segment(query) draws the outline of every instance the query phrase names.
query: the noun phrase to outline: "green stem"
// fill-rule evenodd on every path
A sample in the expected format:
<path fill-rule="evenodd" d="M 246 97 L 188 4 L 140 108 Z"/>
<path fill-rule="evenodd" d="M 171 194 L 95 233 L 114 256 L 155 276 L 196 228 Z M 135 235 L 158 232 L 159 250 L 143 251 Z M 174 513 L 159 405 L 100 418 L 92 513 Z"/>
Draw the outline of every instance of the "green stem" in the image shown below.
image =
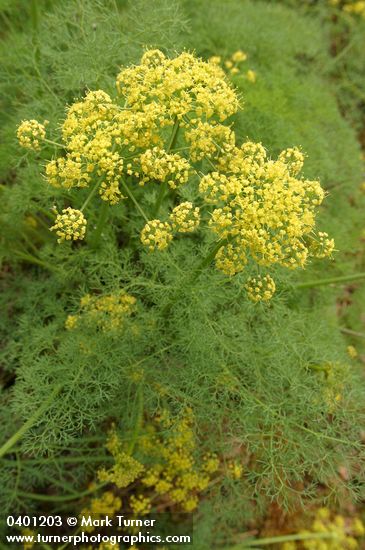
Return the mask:
<path fill-rule="evenodd" d="M 0 449 L 0 458 L 9 452 L 12 447 L 18 442 L 29 429 L 33 427 L 42 415 L 48 408 L 51 403 L 61 390 L 63 386 L 58 385 L 53 391 L 49 397 L 42 405 L 23 425 L 19 430 L 4 443 Z"/>
<path fill-rule="evenodd" d="M 257 548 L 261 546 L 265 546 L 287 542 L 296 541 L 314 540 L 337 539 L 336 534 L 327 532 L 328 533 L 306 533 L 290 535 L 279 536 L 253 540 L 231 547 L 226 550 L 242 550 L 245 548 Z"/>
<path fill-rule="evenodd" d="M 179 129 L 179 125 L 180 125 L 179 121 L 176 116 L 175 119 L 174 124 L 172 132 L 166 151 L 169 152 L 173 149 L 176 143 L 177 138 Z"/>
<path fill-rule="evenodd" d="M 57 271 L 57 269 L 50 264 L 39 259 L 30 254 L 21 252 L 22 251 L 15 251 L 14 254 L 20 258 L 21 258 L 26 261 L 33 264 L 38 265 L 47 269 L 53 272 Z"/>
<path fill-rule="evenodd" d="M 134 196 L 132 192 L 127 185 L 127 184 L 122 178 L 121 180 L 121 184 L 128 196 L 132 201 L 146 222 L 148 223 L 149 219 L 147 217 L 145 213 Z"/>
<path fill-rule="evenodd" d="M 209 265 L 214 259 L 221 247 L 225 245 L 228 241 L 228 239 L 221 239 L 208 254 L 191 274 L 189 278 L 184 282 L 184 286 L 193 283 L 197 278 L 203 269 Z M 179 287 L 174 294 L 171 299 L 164 307 L 162 310 L 162 316 L 167 317 L 169 312 L 171 308 L 179 298 L 182 289 Z"/>
<path fill-rule="evenodd" d="M 193 270 L 192 277 L 188 281 L 193 282 L 204 268 L 211 264 L 221 247 L 225 245 L 228 241 L 228 239 L 221 239 L 208 254 L 202 261 L 194 271 Z"/>
<path fill-rule="evenodd" d="M 166 194 L 168 190 L 166 182 L 162 182 L 160 185 L 160 189 L 156 201 L 153 211 L 153 218 L 157 218 L 161 205 Z M 169 153 L 174 147 L 176 143 L 177 138 L 180 124 L 176 116 L 175 118 L 174 125 L 170 139 L 165 152 Z"/>
<path fill-rule="evenodd" d="M 342 58 L 346 56 L 353 47 L 355 43 L 355 39 L 353 37 L 353 39 L 349 41 L 345 47 L 336 55 L 332 57 L 330 61 L 324 68 L 324 72 L 328 71 L 333 69 L 333 68 Z"/>
<path fill-rule="evenodd" d="M 37 2 L 40 0 L 31 0 L 31 17 L 32 25 L 34 36 L 36 36 L 38 32 L 39 22 L 39 18 Z"/>
<path fill-rule="evenodd" d="M 316 280 L 317 281 L 311 281 L 294 285 L 292 286 L 296 289 L 313 288 L 319 286 L 323 286 L 331 284 L 346 282 L 354 281 L 358 280 L 365 279 L 365 273 L 359 273 L 357 274 L 347 275 L 329 278 Z"/>
<path fill-rule="evenodd" d="M 59 143 L 52 140 L 46 139 L 48 138 L 43 138 L 43 141 L 47 143 L 64 149 L 65 147 L 66 146 Z"/>
<path fill-rule="evenodd" d="M 37 206 L 37 210 L 42 213 L 47 217 L 48 217 L 53 223 L 56 217 L 56 216 L 51 210 L 51 212 L 42 207 L 38 205 Z M 47 229 L 49 229 L 48 226 Z"/>
<path fill-rule="evenodd" d="M 34 493 L 29 493 L 18 491 L 18 496 L 31 500 L 35 500 L 54 503 L 55 502 L 66 502 L 78 499 L 93 493 L 100 489 L 106 485 L 106 482 L 93 488 L 79 493 L 75 493 L 74 495 L 65 495 L 61 496 L 53 495 L 46 495 Z"/>
<path fill-rule="evenodd" d="M 112 462 L 115 460 L 111 457 L 106 455 L 102 456 L 84 455 L 86 456 L 68 457 L 49 457 L 37 459 L 24 459 L 23 462 L 26 465 L 31 465 L 36 464 L 40 465 L 42 464 L 56 462 L 60 464 L 69 464 L 96 462 Z M 14 464 L 14 460 L 4 458 L 0 459 L 4 463 L 9 464 Z"/>
<path fill-rule="evenodd" d="M 350 329 L 344 328 L 346 327 L 341 327 L 340 330 L 340 332 L 356 337 L 361 338 L 365 338 L 365 334 L 360 332 L 355 331 Z"/>
<path fill-rule="evenodd" d="M 80 209 L 81 212 L 84 212 L 83 211 L 89 203 L 91 199 L 94 195 L 100 184 L 100 183 L 99 179 L 96 184 L 94 186 L 83 204 Z"/>
<path fill-rule="evenodd" d="M 31 241 L 28 237 L 25 232 L 22 231 L 21 234 L 22 237 L 26 243 L 33 252 L 33 253 L 37 254 L 38 253 L 38 249 L 36 247 Z M 37 235 L 38 237 L 38 232 Z M 40 235 L 39 237 L 41 238 Z"/>
<path fill-rule="evenodd" d="M 40 0 L 31 0 L 31 16 L 33 36 L 34 54 L 34 62 L 38 69 L 38 65 L 40 54 L 38 38 L 39 22 L 39 15 L 38 4 Z"/>
<path fill-rule="evenodd" d="M 137 409 L 136 420 L 131 440 L 128 447 L 128 455 L 132 455 L 135 447 L 142 424 L 143 418 L 143 411 L 144 413 L 143 404 L 144 400 L 143 397 L 143 393 L 142 386 L 140 385 L 137 392 Z"/>
<path fill-rule="evenodd" d="M 152 217 L 155 219 L 157 218 L 161 205 L 165 196 L 167 192 L 167 186 L 166 182 L 161 182 L 159 192 L 157 196 L 156 202 L 153 209 L 153 213 Z"/>
<path fill-rule="evenodd" d="M 90 239 L 91 243 L 94 248 L 98 248 L 100 241 L 101 235 L 108 217 L 109 209 L 109 205 L 107 202 L 103 201 L 103 203 L 101 207 L 100 212 L 99 218 L 94 232 L 92 234 Z"/>

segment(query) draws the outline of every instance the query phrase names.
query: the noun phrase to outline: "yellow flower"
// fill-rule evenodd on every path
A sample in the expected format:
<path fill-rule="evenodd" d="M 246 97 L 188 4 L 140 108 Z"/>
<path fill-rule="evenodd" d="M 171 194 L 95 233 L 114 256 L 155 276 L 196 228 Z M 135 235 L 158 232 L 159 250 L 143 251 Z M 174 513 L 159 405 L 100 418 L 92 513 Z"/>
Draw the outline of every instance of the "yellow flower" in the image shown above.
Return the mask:
<path fill-rule="evenodd" d="M 26 528 L 22 530 L 22 535 L 25 537 L 34 537 L 36 533 L 33 531 L 27 528 Z M 23 549 L 24 550 L 31 550 L 34 546 L 35 543 L 33 542 L 24 542 Z"/>
<path fill-rule="evenodd" d="M 355 347 L 351 345 L 350 344 L 347 348 L 347 352 L 350 358 L 354 359 L 358 357 L 358 353 Z"/>
<path fill-rule="evenodd" d="M 246 53 L 241 50 L 237 50 L 231 57 L 231 59 L 234 63 L 238 63 L 246 61 L 248 56 L 247 55 Z"/>
<path fill-rule="evenodd" d="M 49 229 L 55 232 L 58 237 L 58 242 L 60 243 L 65 240 L 69 241 L 72 240 L 82 240 L 85 236 L 87 221 L 81 211 L 69 207 L 62 210 L 62 214 L 57 214 L 55 224 Z"/>
<path fill-rule="evenodd" d="M 330 257 L 335 248 L 334 239 L 329 238 L 328 234 L 325 232 L 318 232 L 318 234 L 311 238 L 309 246 L 309 251 L 311 255 L 317 258 L 321 258 Z"/>
<path fill-rule="evenodd" d="M 257 277 L 248 279 L 245 285 L 249 299 L 253 301 L 253 302 L 266 301 L 270 300 L 275 292 L 276 288 L 273 279 L 268 275 L 263 277 L 259 275 Z"/>
<path fill-rule="evenodd" d="M 68 316 L 65 323 L 65 327 L 67 330 L 71 330 L 75 328 L 77 324 L 79 317 L 78 315 L 68 315 Z"/>
<path fill-rule="evenodd" d="M 45 125 L 49 122 L 44 120 L 43 125 L 36 120 L 32 119 L 30 120 L 25 120 L 21 122 L 17 129 L 17 137 L 20 145 L 23 147 L 36 150 L 40 150 L 40 142 L 45 138 L 46 134 Z"/>
<path fill-rule="evenodd" d="M 204 457 L 204 461 L 203 466 L 204 471 L 210 474 L 214 473 L 218 470 L 219 466 L 219 460 L 218 458 L 215 454 L 211 453 Z"/>
<path fill-rule="evenodd" d="M 135 310 L 136 298 L 128 294 L 122 289 L 111 294 L 106 294 L 99 296 L 92 296 L 88 294 L 81 298 L 80 303 L 80 313 L 77 315 L 69 315 L 66 321 L 66 328 L 71 329 L 75 328 L 83 318 L 106 331 L 122 328 L 125 318 L 132 315 Z"/>
<path fill-rule="evenodd" d="M 108 440 L 107 447 L 109 451 L 113 456 L 115 461 L 114 465 L 108 469 L 101 469 L 98 473 L 98 477 L 100 481 L 114 484 L 119 488 L 125 488 L 141 475 L 144 470 L 144 466 L 131 456 L 124 451 L 123 445 L 116 434 L 113 431 Z"/>
<path fill-rule="evenodd" d="M 334 242 L 324 233 L 320 233 L 317 238 L 314 233 L 316 208 L 321 204 L 325 194 L 318 181 L 303 180 L 298 175 L 303 163 L 303 154 L 295 147 L 282 152 L 277 160 L 267 160 L 265 149 L 258 143 L 246 142 L 241 147 L 233 146 L 217 159 L 217 169 L 200 178 L 199 190 L 206 203 L 213 206 L 209 226 L 219 239 L 228 239 L 230 246 L 223 247 L 217 255 L 217 266 L 230 275 L 243 269 L 245 262 L 244 258 L 249 256 L 259 264 L 267 266 L 276 263 L 292 269 L 304 267 L 310 252 L 323 256 L 330 254 L 334 247 Z M 313 249 L 313 243 L 317 240 L 320 246 Z M 228 258 L 229 263 L 226 268 L 224 264 Z"/>
<path fill-rule="evenodd" d="M 113 516 L 120 510 L 122 506 L 122 502 L 120 498 L 115 496 L 112 491 L 105 491 L 100 497 L 94 498 L 91 501 L 89 506 L 81 511 L 81 516 L 92 516 L 93 519 L 102 518 L 108 515 Z M 94 531 L 94 526 L 85 527 L 87 531 Z"/>
<path fill-rule="evenodd" d="M 284 162 L 287 166 L 289 170 L 291 175 L 294 176 L 298 174 L 302 170 L 304 162 L 304 154 L 296 147 L 292 147 L 294 148 L 289 148 L 282 151 L 279 156 L 277 160 Z"/>
<path fill-rule="evenodd" d="M 215 158 L 234 149 L 235 141 L 235 136 L 233 131 L 228 127 L 221 124 L 211 124 L 211 123 L 198 120 L 192 127 L 185 132 L 185 138 L 190 145 L 190 156 L 193 161 L 198 161 L 207 158 Z"/>
<path fill-rule="evenodd" d="M 235 461 L 230 461 L 228 464 L 228 475 L 232 478 L 237 480 L 241 478 L 243 473 L 243 466 L 238 461 L 234 460 Z"/>
<path fill-rule="evenodd" d="M 248 71 L 247 69 L 246 76 L 247 80 L 252 83 L 255 83 L 257 79 L 257 75 L 255 71 L 251 69 L 249 69 Z"/>
<path fill-rule="evenodd" d="M 365 2 L 364 0 L 360 0 L 360 1 L 351 2 L 347 3 L 343 6 L 343 10 L 349 13 L 362 16 L 365 17 Z"/>
<path fill-rule="evenodd" d="M 148 514 L 151 510 L 152 507 L 150 498 L 140 495 L 136 496 L 132 495 L 130 498 L 129 503 L 132 510 L 137 517 L 140 516 Z"/>
<path fill-rule="evenodd" d="M 365 527 L 363 523 L 360 518 L 354 518 L 352 525 L 352 531 L 355 536 L 362 537 L 365 535 Z"/>
<path fill-rule="evenodd" d="M 199 225 L 200 221 L 199 208 L 194 208 L 192 203 L 188 201 L 181 203 L 173 209 L 169 217 L 170 222 L 173 230 L 182 233 L 193 232 Z"/>
<path fill-rule="evenodd" d="M 153 50 L 153 54 L 146 52 L 139 65 L 123 68 L 117 78 L 117 89 L 124 97 L 128 105 L 135 109 L 139 109 L 147 103 L 156 102 L 164 107 L 164 112 L 160 117 L 160 124 L 168 124 L 175 117 L 182 121 L 184 116 L 194 111 L 198 117 L 212 118 L 215 114 L 221 121 L 238 111 L 238 100 L 235 92 L 225 78 L 224 73 L 217 63 L 206 62 L 185 51 L 174 59 L 167 58 L 157 50 Z"/>
<path fill-rule="evenodd" d="M 167 181 L 168 185 L 173 189 L 187 182 L 189 175 L 190 166 L 188 161 L 184 158 L 177 154 L 171 154 L 158 147 L 154 147 L 153 149 L 148 149 L 140 156 L 140 160 L 142 175 L 140 182 L 141 185 L 151 180 L 156 180 L 162 182 Z"/>
<path fill-rule="evenodd" d="M 216 65 L 220 65 L 222 60 L 223 59 L 219 56 L 212 56 L 209 58 L 209 62 L 210 62 Z"/>
<path fill-rule="evenodd" d="M 45 169 L 47 181 L 54 187 L 63 187 L 67 189 L 75 187 L 87 187 L 91 179 L 90 175 L 87 171 L 83 169 L 83 166 L 79 157 L 72 154 L 67 154 L 67 156 L 52 160 L 47 164 Z"/>
<path fill-rule="evenodd" d="M 157 247 L 158 250 L 163 250 L 167 248 L 173 238 L 171 225 L 167 222 L 163 222 L 157 219 L 148 222 L 144 227 L 141 233 L 141 241 L 143 245 L 147 246 L 150 251 L 154 251 Z"/>
<path fill-rule="evenodd" d="M 228 276 L 232 276 L 244 270 L 248 260 L 243 247 L 236 243 L 228 243 L 220 248 L 215 258 L 215 264 L 218 269 Z"/>
<path fill-rule="evenodd" d="M 197 497 L 196 496 L 192 496 L 183 501 L 182 508 L 187 512 L 191 512 L 197 508 L 199 502 Z"/>

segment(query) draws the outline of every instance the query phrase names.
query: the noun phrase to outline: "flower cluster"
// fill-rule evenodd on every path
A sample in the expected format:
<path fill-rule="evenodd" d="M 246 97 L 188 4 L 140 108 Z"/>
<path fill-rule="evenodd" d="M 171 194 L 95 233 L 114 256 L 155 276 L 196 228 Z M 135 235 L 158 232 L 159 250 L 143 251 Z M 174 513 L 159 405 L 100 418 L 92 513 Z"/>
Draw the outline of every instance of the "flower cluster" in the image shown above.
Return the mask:
<path fill-rule="evenodd" d="M 296 148 L 287 149 L 280 154 L 277 160 L 267 158 L 265 150 L 261 144 L 246 142 L 240 147 L 234 147 L 232 151 L 221 156 L 217 163 L 217 170 L 201 177 L 199 189 L 207 204 L 213 205 L 209 225 L 211 229 L 221 241 L 222 245 L 216 257 L 216 266 L 229 276 L 244 270 L 249 257 L 262 266 L 269 266 L 276 263 L 292 269 L 305 266 L 308 256 L 324 257 L 330 255 L 334 247 L 334 242 L 324 233 L 314 234 L 316 208 L 321 204 L 325 194 L 318 181 L 307 180 L 298 176 L 303 164 L 303 154 Z M 274 288 L 270 280 L 269 293 Z"/>
<path fill-rule="evenodd" d="M 136 495 L 131 495 L 129 502 L 131 509 L 136 516 L 140 516 L 148 514 L 151 510 L 152 507 L 150 498 L 142 495 L 134 496 Z"/>
<path fill-rule="evenodd" d="M 331 256 L 335 248 L 335 244 L 334 239 L 330 238 L 326 232 L 319 232 L 310 242 L 309 249 L 310 255 L 311 255 L 317 258 L 323 258 Z"/>
<path fill-rule="evenodd" d="M 314 534 L 317 538 L 303 540 L 296 542 L 286 542 L 281 546 L 282 550 L 355 550 L 360 547 L 357 539 L 365 535 L 365 528 L 362 522 L 358 517 L 352 518 L 346 518 L 340 515 L 333 515 L 328 508 L 319 508 L 313 522 L 309 530 L 302 530 L 299 534 L 308 535 Z M 323 538 L 319 537 L 322 533 Z"/>
<path fill-rule="evenodd" d="M 328 0 L 330 5 L 334 6 L 339 7 L 344 11 L 348 13 L 364 17 L 365 18 L 365 0 Z"/>
<path fill-rule="evenodd" d="M 115 204 L 123 198 L 122 188 L 147 221 L 140 234 L 141 243 L 151 251 L 167 249 L 176 233 L 190 233 L 200 225 L 200 209 L 204 209 L 209 220 L 208 226 L 217 241 L 216 267 L 230 277 L 242 271 L 249 261 L 266 267 L 275 264 L 293 269 L 305 266 L 310 257 L 325 258 L 334 251 L 334 241 L 324 232 L 315 232 L 316 211 L 325 196 L 319 182 L 306 179 L 300 175 L 305 156 L 298 148 L 292 147 L 282 151 L 276 160 L 269 158 L 262 144 L 249 141 L 239 145 L 231 127 L 223 122 L 238 110 L 239 102 L 236 92 L 225 77 L 221 58 L 215 57 L 206 62 L 185 51 L 174 58 L 167 58 L 160 50 L 147 50 L 138 64 L 122 68 L 117 78 L 118 97 L 114 100 L 102 90 L 89 91 L 83 99 L 69 106 L 62 130 L 65 153 L 46 165 L 46 176 L 50 184 L 59 188 L 72 189 L 93 187 L 85 201 L 82 210 L 96 191 L 108 204 Z M 85 233 L 86 219 L 81 211 L 68 208 L 58 215 L 54 227 L 60 241 L 82 239 Z M 174 207 L 167 220 L 158 217 L 160 207 L 175 204 L 182 188 L 188 181 L 194 184 L 199 208 L 187 200 Z M 249 297 L 255 301 L 269 299 L 275 290 L 275 285 L 271 278 L 247 282 Z M 247 54 L 239 49 L 223 65 L 233 73 L 247 58 Z M 134 192 L 148 196 L 142 206 Z M 154 184 L 160 188 L 156 200 L 150 189 Z M 24 123 L 19 128 L 20 135 L 25 134 Z M 152 204 L 151 197 L 155 203 L 152 210 L 144 210 Z"/>
<path fill-rule="evenodd" d="M 143 109 L 146 104 L 158 104 L 160 109 L 160 124 L 167 125 L 173 118 L 183 121 L 184 116 L 194 112 L 200 117 L 211 118 L 215 115 L 221 122 L 238 110 L 238 102 L 235 92 L 225 80 L 224 73 L 220 67 L 197 58 L 192 53 L 184 52 L 174 59 L 167 58 L 160 50 L 150 50 L 144 54 L 139 65 L 123 69 L 117 78 L 117 87 L 133 110 Z"/>
<path fill-rule="evenodd" d="M 142 230 L 141 235 L 141 241 L 143 245 L 147 247 L 150 251 L 154 251 L 155 249 L 162 250 L 166 249 L 173 238 L 173 236 L 170 224 L 167 222 L 163 222 L 158 219 L 155 219 L 150 221 L 146 224 Z"/>
<path fill-rule="evenodd" d="M 146 487 L 152 489 L 160 496 L 168 500 L 172 506 L 177 505 L 185 511 L 191 512 L 198 506 L 198 495 L 208 487 L 211 477 L 218 470 L 219 462 L 216 456 L 212 454 L 206 455 L 201 464 L 197 463 L 194 454 L 196 446 L 192 429 L 192 414 L 188 411 L 185 417 L 177 423 L 172 423 L 167 414 L 161 416 L 159 423 L 165 430 L 169 430 L 167 439 L 162 437 L 153 426 L 149 433 L 141 443 L 141 447 L 155 463 L 146 470 L 141 483 Z"/>
<path fill-rule="evenodd" d="M 235 134 L 229 127 L 221 124 L 213 124 L 209 122 L 197 121 L 197 123 L 185 132 L 185 138 L 190 146 L 190 156 L 192 161 L 198 161 L 204 159 L 204 158 L 211 159 L 221 154 L 221 151 L 228 152 L 233 150 L 235 143 Z"/>
<path fill-rule="evenodd" d="M 65 240 L 69 241 L 71 240 L 75 241 L 84 239 L 86 230 L 87 221 L 81 211 L 69 207 L 62 210 L 62 214 L 57 214 L 54 225 L 50 229 L 51 231 L 55 231 L 59 243 Z"/>
<path fill-rule="evenodd" d="M 248 261 L 245 251 L 242 247 L 238 246 L 234 243 L 227 243 L 220 248 L 216 255 L 215 259 L 215 263 L 217 268 L 224 273 L 229 276 L 234 276 L 238 272 L 242 270 L 246 265 Z M 224 223 L 224 220 L 221 221 Z"/>
<path fill-rule="evenodd" d="M 239 102 L 236 93 L 221 68 L 185 52 L 172 59 L 168 58 L 158 50 L 149 50 L 143 55 L 140 64 L 123 68 L 117 78 L 118 97 L 113 99 L 102 90 L 89 91 L 83 99 L 76 101 L 67 108 L 66 117 L 62 125 L 62 145 L 64 153 L 46 163 L 45 176 L 51 186 L 68 189 L 93 187 L 91 193 L 97 188 L 100 198 L 112 205 L 126 198 L 121 191 L 125 178 L 132 178 L 141 185 L 151 182 L 166 184 L 174 190 L 187 182 L 192 170 L 191 162 L 200 158 L 202 154 L 213 155 L 215 147 L 213 140 L 220 146 L 229 141 L 233 145 L 233 132 L 219 124 L 238 110 Z M 18 129 L 18 137 L 21 144 L 26 147 L 39 148 L 41 139 L 45 137 L 44 125 L 32 120 L 22 122 Z M 179 128 L 183 128 L 192 149 L 190 159 L 172 150 Z"/>
<path fill-rule="evenodd" d="M 337 362 L 323 362 L 325 363 L 313 364 L 308 365 L 308 369 L 316 373 L 321 382 L 320 391 L 313 395 L 314 403 L 320 406 L 326 405 L 327 412 L 331 414 L 335 412 L 342 400 L 345 387 L 349 378 L 349 372 L 350 368 L 348 364 Z"/>
<path fill-rule="evenodd" d="M 83 297 L 80 302 L 80 312 L 75 315 L 68 315 L 65 325 L 68 330 L 73 329 L 79 324 L 81 320 L 85 320 L 103 330 L 108 331 L 118 329 L 123 326 L 125 318 L 131 315 L 135 310 L 136 298 L 128 294 L 122 289 L 112 295 L 92 296 L 88 294 Z"/>
<path fill-rule="evenodd" d="M 45 120 L 43 124 L 42 124 L 35 120 L 33 119 L 24 121 L 17 127 L 17 137 L 21 146 L 27 148 L 36 150 L 40 150 L 40 142 L 45 139 L 46 134 L 45 125 L 49 122 Z"/>
<path fill-rule="evenodd" d="M 198 207 L 194 207 L 190 201 L 186 201 L 175 207 L 170 214 L 168 221 L 164 222 L 158 219 L 147 222 L 141 232 L 141 241 L 143 245 L 147 247 L 150 251 L 166 249 L 172 240 L 175 233 L 191 233 L 200 225 L 200 211 Z"/>
<path fill-rule="evenodd" d="M 120 489 L 127 487 L 137 479 L 144 470 L 144 466 L 141 463 L 125 452 L 123 445 L 116 434 L 113 431 L 107 443 L 107 448 L 112 455 L 115 462 L 113 466 L 107 470 L 103 469 L 98 472 L 98 477 L 100 481 L 114 484 Z"/>
<path fill-rule="evenodd" d="M 83 171 L 81 160 L 68 154 L 67 158 L 61 157 L 51 161 L 46 166 L 46 176 L 49 183 L 55 187 L 63 187 L 67 189 L 70 189 L 74 187 L 87 187 L 91 180 L 91 176 L 87 171 Z"/>
<path fill-rule="evenodd" d="M 174 154 L 168 153 L 164 150 L 158 147 L 154 147 L 153 149 L 148 149 L 140 155 L 141 174 L 140 183 L 142 185 L 151 180 L 156 180 L 160 182 L 167 182 L 171 189 L 175 189 L 180 185 L 186 183 L 188 180 L 190 167 L 189 162 L 178 154 Z"/>
<path fill-rule="evenodd" d="M 144 460 L 137 460 L 128 452 L 127 448 L 113 430 L 106 446 L 116 462 L 110 469 L 103 469 L 98 472 L 98 477 L 100 481 L 114 484 L 119 490 L 123 489 L 126 493 L 133 484 L 133 493 L 128 497 L 128 503 L 132 512 L 138 516 L 149 513 L 154 504 L 158 507 L 160 502 L 166 507 L 176 507 L 190 513 L 197 507 L 199 500 L 199 494 L 207 488 L 212 478 L 219 468 L 220 462 L 217 456 L 213 453 L 209 453 L 199 459 L 196 456 L 196 445 L 192 428 L 193 417 L 191 411 L 187 411 L 185 416 L 179 422 L 172 422 L 167 412 L 163 410 L 159 417 L 152 423 L 146 426 L 142 435 L 139 439 L 137 452 Z M 91 504 L 92 509 L 97 513 L 109 506 L 109 514 L 115 513 L 118 502 L 107 494 L 98 499 L 94 499 Z M 237 480 L 242 475 L 242 467 L 237 463 L 230 462 L 228 466 L 228 475 Z M 167 431 L 167 436 L 162 435 Z"/>
<path fill-rule="evenodd" d="M 104 518 L 107 516 L 112 517 L 120 510 L 122 506 L 122 502 L 120 498 L 114 495 L 113 491 L 105 491 L 98 497 L 91 499 L 90 505 L 86 508 L 81 511 L 81 517 L 87 516 L 91 515 L 93 519 Z M 86 526 L 85 529 L 87 531 L 93 531 L 93 526 Z"/>
<path fill-rule="evenodd" d="M 275 284 L 272 278 L 268 275 L 264 276 L 259 276 L 252 278 L 252 277 L 247 280 L 245 287 L 249 299 L 256 303 L 260 301 L 266 301 L 270 300 L 275 292 L 276 288 Z"/>
<path fill-rule="evenodd" d="M 241 50 L 237 50 L 228 58 L 224 60 L 219 56 L 215 55 L 208 60 L 212 63 L 216 65 L 221 65 L 232 75 L 237 75 L 242 73 L 243 64 L 247 61 L 248 57 L 247 53 Z M 257 76 L 255 70 L 249 69 L 245 72 L 245 76 L 248 81 L 255 84 Z"/>
<path fill-rule="evenodd" d="M 236 480 L 241 479 L 241 478 L 243 474 L 243 467 L 241 463 L 237 460 L 232 460 L 228 462 L 227 466 L 227 470 L 228 476 L 234 480 Z"/>
<path fill-rule="evenodd" d="M 198 207 L 194 208 L 192 203 L 188 201 L 181 203 L 173 209 L 170 215 L 169 220 L 174 231 L 182 233 L 187 233 L 192 232 L 199 226 L 200 220 L 200 212 Z"/>
<path fill-rule="evenodd" d="M 352 345 L 348 345 L 350 346 L 347 346 L 347 352 L 350 358 L 355 359 L 358 357 L 358 353 L 356 348 Z"/>

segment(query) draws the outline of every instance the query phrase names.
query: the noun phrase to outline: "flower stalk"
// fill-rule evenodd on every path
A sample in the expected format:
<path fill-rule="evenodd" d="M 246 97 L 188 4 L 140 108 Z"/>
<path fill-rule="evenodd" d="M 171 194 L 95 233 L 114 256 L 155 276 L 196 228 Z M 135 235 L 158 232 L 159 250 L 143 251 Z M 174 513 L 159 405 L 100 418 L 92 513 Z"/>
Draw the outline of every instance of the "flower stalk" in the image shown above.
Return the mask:
<path fill-rule="evenodd" d="M 326 532 L 324 533 L 301 533 L 290 535 L 276 536 L 253 540 L 250 540 L 226 549 L 227 550 L 242 550 L 246 548 L 254 548 L 258 549 L 262 546 L 266 546 L 288 542 L 300 541 L 313 540 L 333 540 L 337 538 L 336 533 Z"/>
<path fill-rule="evenodd" d="M 329 278 L 321 279 L 314 281 L 310 281 L 293 285 L 295 289 L 300 289 L 313 288 L 321 286 L 326 286 L 332 284 L 338 284 L 350 282 L 365 279 L 365 272 L 362 273 L 340 276 Z"/>

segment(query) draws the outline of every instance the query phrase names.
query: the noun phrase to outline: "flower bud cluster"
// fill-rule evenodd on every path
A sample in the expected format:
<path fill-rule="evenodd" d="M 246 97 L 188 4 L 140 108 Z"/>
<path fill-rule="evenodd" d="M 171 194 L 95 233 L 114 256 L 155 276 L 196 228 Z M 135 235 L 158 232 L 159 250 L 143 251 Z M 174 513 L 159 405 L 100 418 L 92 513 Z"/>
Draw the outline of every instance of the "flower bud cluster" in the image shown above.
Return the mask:
<path fill-rule="evenodd" d="M 17 137 L 21 146 L 30 149 L 39 150 L 41 145 L 41 141 L 46 137 L 46 132 L 45 125 L 49 122 L 45 120 L 43 124 L 42 124 L 32 118 L 31 120 L 25 120 L 18 126 L 17 131 Z"/>
<path fill-rule="evenodd" d="M 55 232 L 58 238 L 58 242 L 60 243 L 66 240 L 71 241 L 82 240 L 85 236 L 87 221 L 81 211 L 69 207 L 62 210 L 62 214 L 57 214 L 54 225 L 50 229 Z"/>
<path fill-rule="evenodd" d="M 168 221 L 164 222 L 158 219 L 148 221 L 142 230 L 140 238 L 143 245 L 147 247 L 150 251 L 167 249 L 172 240 L 175 233 L 191 233 L 200 225 L 200 212 L 199 208 L 193 206 L 192 202 L 186 201 L 175 207 L 170 214 Z"/>

